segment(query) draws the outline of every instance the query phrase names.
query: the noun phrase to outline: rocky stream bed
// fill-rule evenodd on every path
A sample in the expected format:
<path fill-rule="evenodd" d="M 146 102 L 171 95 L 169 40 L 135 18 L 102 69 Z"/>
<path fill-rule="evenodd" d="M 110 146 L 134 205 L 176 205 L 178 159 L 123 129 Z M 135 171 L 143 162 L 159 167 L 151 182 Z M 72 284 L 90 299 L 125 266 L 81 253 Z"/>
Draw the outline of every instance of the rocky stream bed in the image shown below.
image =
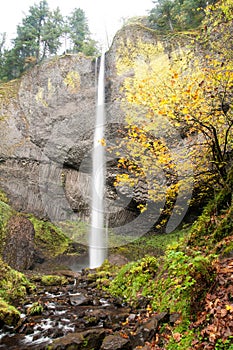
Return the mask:
<path fill-rule="evenodd" d="M 78 274 L 71 271 L 62 272 L 68 278 L 69 284 L 62 286 L 43 286 L 38 280 L 36 291 L 33 295 L 29 295 L 25 303 L 18 308 L 21 313 L 21 319 L 18 325 L 14 328 L 4 326 L 0 333 L 0 350 L 11 349 L 11 350 L 30 349 L 73 349 L 111 350 L 124 349 L 149 349 L 146 343 L 154 338 L 161 324 L 170 322 L 172 324 L 179 318 L 178 314 L 170 314 L 167 312 L 157 314 L 151 312 L 148 308 L 148 300 L 138 298 L 138 307 L 134 309 L 115 298 L 111 297 L 97 287 L 94 272 L 92 279 L 89 271 L 84 270 Z M 36 302 L 43 307 L 42 313 L 38 315 L 30 315 L 28 311 L 31 305 Z"/>

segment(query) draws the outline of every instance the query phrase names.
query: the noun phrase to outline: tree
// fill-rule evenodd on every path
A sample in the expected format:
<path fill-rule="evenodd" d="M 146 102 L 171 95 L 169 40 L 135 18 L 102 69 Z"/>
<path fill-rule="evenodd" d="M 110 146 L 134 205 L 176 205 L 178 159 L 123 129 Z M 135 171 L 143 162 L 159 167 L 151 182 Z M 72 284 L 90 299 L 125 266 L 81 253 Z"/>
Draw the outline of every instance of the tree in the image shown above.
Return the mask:
<path fill-rule="evenodd" d="M 4 48 L 6 39 L 6 33 L 0 33 L 0 80 L 3 75 L 3 71 L 4 59 L 4 50 L 5 52 Z"/>
<path fill-rule="evenodd" d="M 150 12 L 149 20 L 153 25 L 156 29 L 156 27 L 166 29 L 170 29 L 172 32 L 174 29 L 174 24 L 173 22 L 175 19 L 174 15 L 173 17 L 174 1 L 172 0 L 159 0 L 157 1 L 153 1 L 156 5 Z"/>
<path fill-rule="evenodd" d="M 50 11 L 46 0 L 42 0 L 38 5 L 31 6 L 29 10 L 29 14 L 22 20 L 22 24 L 17 26 L 17 37 L 12 42 L 14 46 L 10 49 L 5 51 L 4 58 L 3 76 L 8 80 L 19 77 L 26 68 L 34 65 L 50 55 L 56 54 L 61 45 L 61 35 L 63 31 L 63 18 L 58 8 L 54 11 Z"/>
<path fill-rule="evenodd" d="M 159 29 L 164 31 L 168 30 L 172 31 L 177 30 L 181 30 L 195 28 L 199 26 L 205 15 L 205 9 L 207 4 L 211 4 L 216 3 L 217 0 L 212 0 L 208 1 L 204 0 L 158 0 L 153 2 L 156 6 L 150 11 L 149 20 L 151 24 L 155 29 Z"/>
<path fill-rule="evenodd" d="M 70 40 L 70 49 L 67 51 L 72 53 L 83 52 L 88 55 L 92 55 L 96 53 L 96 42 L 92 39 L 90 37 L 90 33 L 87 21 L 87 19 L 83 10 L 79 8 L 78 9 L 74 9 L 70 16 L 68 16 L 66 24 L 66 35 L 68 36 L 68 40 Z"/>
<path fill-rule="evenodd" d="M 29 14 L 22 19 L 22 24 L 17 26 L 17 37 L 12 41 L 13 47 L 3 52 L 0 57 L 1 63 L 0 80 L 10 80 L 18 77 L 27 69 L 40 62 L 51 55 L 56 55 L 59 51 L 64 40 L 67 40 L 67 34 L 71 44 L 71 49 L 67 51 L 74 53 L 81 52 L 87 55 L 94 55 L 97 53 L 96 42 L 90 38 L 90 33 L 84 11 L 80 9 L 75 9 L 72 14 L 66 21 L 61 14 L 59 8 L 53 11 L 50 10 L 46 0 L 41 0 L 38 5 L 31 6 L 29 10 Z"/>
<path fill-rule="evenodd" d="M 119 157 L 119 166 L 122 172 L 117 178 L 117 183 L 136 187 L 140 178 L 147 182 L 149 199 L 161 202 L 161 195 L 169 199 L 166 209 L 169 215 L 180 192 L 189 193 L 190 186 L 197 190 L 199 196 L 203 197 L 216 186 L 229 186 L 227 177 L 233 150 L 233 107 L 232 103 L 233 69 L 232 59 L 228 58 L 228 50 L 222 50 L 217 55 L 215 50 L 231 33 L 231 26 L 225 23 L 232 23 L 233 11 L 220 9 L 225 3 L 220 4 L 207 9 L 207 14 L 211 14 L 207 21 L 214 24 L 208 29 L 208 37 L 214 36 L 216 42 L 208 45 L 209 50 L 207 53 L 203 34 L 198 41 L 198 50 L 192 49 L 173 61 L 164 55 L 163 61 L 160 57 L 160 65 L 153 55 L 153 48 L 146 44 L 140 43 L 140 63 L 138 59 L 139 53 L 118 59 L 118 71 L 133 70 L 134 74 L 125 79 L 124 84 L 126 119 L 126 134 L 120 143 L 116 152 Z M 217 26 L 213 18 L 216 14 L 217 8 L 221 15 Z M 124 151 L 122 157 L 119 149 Z M 148 52 L 150 59 L 148 63 Z"/>
<path fill-rule="evenodd" d="M 24 18 L 22 22 L 22 25 L 18 25 L 17 30 L 17 36 L 14 42 L 14 48 L 21 57 L 25 58 L 31 56 L 36 56 L 36 62 L 40 61 L 50 54 L 56 54 L 61 44 L 60 38 L 63 31 L 63 19 L 59 9 L 58 8 L 52 12 L 49 9 L 48 4 L 46 0 L 42 0 L 39 4 L 34 6 L 30 7 L 29 11 L 29 15 Z"/>

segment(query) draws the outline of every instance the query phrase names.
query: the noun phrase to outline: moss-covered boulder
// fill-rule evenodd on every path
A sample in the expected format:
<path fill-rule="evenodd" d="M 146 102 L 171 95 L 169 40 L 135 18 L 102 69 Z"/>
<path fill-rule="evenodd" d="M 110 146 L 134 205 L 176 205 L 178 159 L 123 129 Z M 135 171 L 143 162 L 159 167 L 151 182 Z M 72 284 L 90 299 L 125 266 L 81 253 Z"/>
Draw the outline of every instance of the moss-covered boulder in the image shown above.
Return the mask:
<path fill-rule="evenodd" d="M 68 281 L 64 276 L 52 275 L 45 275 L 41 277 L 41 283 L 46 286 L 51 286 L 64 285 L 68 283 Z"/>
<path fill-rule="evenodd" d="M 31 284 L 24 274 L 15 270 L 11 269 L 7 264 L 3 262 L 0 257 L 0 328 L 5 324 L 11 326 L 17 325 L 20 319 L 20 314 L 14 305 L 17 305 L 24 300 L 28 293 L 32 292 L 35 287 L 32 283 Z"/>
<path fill-rule="evenodd" d="M 14 306 L 10 305 L 5 301 L 1 298 L 0 299 L 0 327 L 1 327 L 6 324 L 6 325 L 11 326 L 16 326 L 20 319 L 20 314 L 19 312 Z"/>
<path fill-rule="evenodd" d="M 4 192 L 0 188 L 0 257 L 9 265 L 13 268 L 19 271 L 23 271 L 32 268 L 36 262 L 49 258 L 53 258 L 72 250 L 72 240 L 64 233 L 62 229 L 48 221 L 41 220 L 32 215 L 23 214 L 16 211 L 8 204 L 8 199 Z"/>
<path fill-rule="evenodd" d="M 64 234 L 63 230 L 58 227 L 52 223 L 48 221 L 40 220 L 33 216 L 30 216 L 29 219 L 34 226 L 35 234 L 35 241 L 36 249 L 40 252 L 46 257 L 52 258 L 64 253 L 69 247 L 71 240 Z"/>
<path fill-rule="evenodd" d="M 17 270 L 21 271 L 29 269 L 33 266 L 34 262 L 34 243 L 35 233 L 34 228 L 31 222 L 25 217 L 21 215 L 13 215 L 9 220 L 6 229 L 6 235 L 5 242 L 3 250 L 3 260 L 13 268 Z"/>
<path fill-rule="evenodd" d="M 18 303 L 26 297 L 26 295 L 34 290 L 34 285 L 28 280 L 24 274 L 15 270 L 10 268 L 7 264 L 3 262 L 1 258 L 0 259 L 0 298 L 4 299 L 7 302 L 13 303 L 16 302 Z"/>

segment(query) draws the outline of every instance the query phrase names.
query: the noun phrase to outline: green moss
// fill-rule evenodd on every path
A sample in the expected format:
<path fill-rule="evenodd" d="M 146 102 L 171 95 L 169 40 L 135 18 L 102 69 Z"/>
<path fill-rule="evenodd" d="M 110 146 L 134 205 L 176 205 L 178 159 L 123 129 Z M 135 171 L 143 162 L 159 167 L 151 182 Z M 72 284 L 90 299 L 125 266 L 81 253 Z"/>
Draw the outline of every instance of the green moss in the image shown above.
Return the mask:
<path fill-rule="evenodd" d="M 110 284 L 109 290 L 111 294 L 122 297 L 129 302 L 133 304 L 137 301 L 139 295 L 148 296 L 148 293 L 150 293 L 151 285 L 152 282 L 152 285 L 159 266 L 156 258 L 154 257 L 147 256 L 136 262 L 132 262 L 123 266 L 119 272 L 116 277 Z"/>
<path fill-rule="evenodd" d="M 9 326 L 16 326 L 20 319 L 20 314 L 19 312 L 14 306 L 10 305 L 5 301 L 1 298 L 0 299 L 0 326 L 4 324 L 5 324 Z"/>
<path fill-rule="evenodd" d="M 231 186 L 227 187 L 220 191 L 218 195 L 213 199 L 209 203 L 205 208 L 202 213 L 192 227 L 188 244 L 193 246 L 197 245 L 203 250 L 204 254 L 215 253 L 221 254 L 221 245 L 226 250 L 228 244 L 231 244 L 231 240 L 226 238 L 233 236 L 233 208 Z"/>
<path fill-rule="evenodd" d="M 232 257 L 233 255 L 233 240 L 232 240 L 227 243 L 229 244 L 224 245 L 223 250 L 222 248 L 221 253 L 223 257 Z"/>
<path fill-rule="evenodd" d="M 176 337 L 171 336 L 167 345 L 166 344 L 166 349 L 169 350 L 183 350 L 192 349 L 192 343 L 195 333 L 194 335 L 194 331 L 189 329 L 188 325 L 187 325 L 181 324 L 183 325 L 174 328 L 172 332 L 174 336 L 174 334 L 178 334 L 182 337 L 181 338 L 178 343 L 176 339 L 173 339 Z"/>
<path fill-rule="evenodd" d="M 107 290 L 113 295 L 122 298 L 132 305 L 137 307 L 138 297 L 145 297 L 153 310 L 158 312 L 165 311 L 169 308 L 171 312 L 177 312 L 182 314 L 183 327 L 191 321 L 192 317 L 201 305 L 201 302 L 204 298 L 209 287 L 214 280 L 215 276 L 215 271 L 212 266 L 213 256 L 203 257 L 200 252 L 192 251 L 185 252 L 177 250 L 178 247 L 167 249 L 165 256 L 157 260 L 155 257 L 147 256 L 135 262 L 131 262 L 122 267 L 114 279 L 111 281 Z"/>
<path fill-rule="evenodd" d="M 3 202 L 7 204 L 8 203 L 8 199 L 7 196 L 4 191 L 0 189 L 0 202 Z"/>
<path fill-rule="evenodd" d="M 27 313 L 27 314 L 32 316 L 33 315 L 38 315 L 42 314 L 43 310 L 43 307 L 40 302 L 35 302 L 28 308 Z"/>
<path fill-rule="evenodd" d="M 7 199 L 2 191 L 1 193 L 0 191 L 0 199 L 1 197 L 0 204 L 0 256 L 1 256 L 5 238 L 6 234 L 6 227 L 8 222 L 10 218 L 13 214 L 14 212 L 11 207 L 7 204 L 4 202 L 8 200 Z M 2 201 L 3 200 L 5 201 Z"/>
<path fill-rule="evenodd" d="M 26 297 L 27 293 L 33 291 L 35 287 L 26 277 L 25 275 L 13 269 L 12 269 L 0 259 L 0 297 L 4 299 L 6 302 L 10 302 L 13 303 L 17 301 L 18 302 Z"/>
<path fill-rule="evenodd" d="M 66 233 L 69 238 L 73 241 L 78 242 L 81 244 L 86 245 L 88 244 L 88 238 L 89 226 L 86 222 L 80 221 L 76 220 L 78 221 L 67 221 L 59 223 L 60 228 L 61 226 L 62 231 Z"/>
<path fill-rule="evenodd" d="M 136 240 L 131 237 L 131 243 L 126 244 L 126 243 L 122 241 L 122 245 L 116 243 L 116 248 L 111 248 L 111 253 L 114 253 L 122 255 L 126 257 L 130 260 L 136 260 L 141 258 L 146 255 L 152 255 L 158 257 L 164 255 L 166 250 L 169 245 L 177 245 L 177 244 L 181 245 L 187 237 L 189 233 L 190 228 L 185 228 L 187 229 L 177 230 L 168 234 L 162 234 L 154 233 L 150 235 L 142 237 Z M 118 238 L 118 243 L 120 243 Z"/>
<path fill-rule="evenodd" d="M 206 293 L 214 279 L 215 275 L 215 271 L 212 266 L 213 256 L 206 257 L 202 256 L 201 252 L 189 250 L 185 252 L 172 249 L 167 251 L 165 257 L 164 257 L 162 266 L 155 280 L 152 304 L 153 309 L 164 310 L 169 306 L 171 312 L 179 312 L 183 315 L 183 320 L 189 320 L 196 309 L 201 306 L 200 301 L 204 298 Z"/>
<path fill-rule="evenodd" d="M 35 231 L 35 243 L 38 248 L 42 250 L 46 255 L 50 257 L 54 257 L 65 252 L 68 248 L 71 241 L 64 233 L 62 230 L 50 222 L 44 221 L 38 219 L 33 216 L 30 216 L 29 219 L 32 223 L 34 227 Z"/>
<path fill-rule="evenodd" d="M 68 281 L 64 276 L 52 275 L 45 275 L 41 277 L 41 283 L 46 286 L 47 286 L 64 285 L 68 283 Z"/>

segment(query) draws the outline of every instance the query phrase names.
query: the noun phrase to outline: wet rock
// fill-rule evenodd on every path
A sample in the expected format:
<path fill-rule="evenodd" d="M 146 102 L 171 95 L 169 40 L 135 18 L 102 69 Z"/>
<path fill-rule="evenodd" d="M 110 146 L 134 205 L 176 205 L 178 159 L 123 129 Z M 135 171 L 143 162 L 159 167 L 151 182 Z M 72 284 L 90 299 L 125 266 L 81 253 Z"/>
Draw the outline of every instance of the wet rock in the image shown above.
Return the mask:
<path fill-rule="evenodd" d="M 64 275 L 63 276 L 75 279 L 78 279 L 81 275 L 81 273 L 72 271 L 70 270 L 59 270 L 58 274 L 60 275 Z"/>
<path fill-rule="evenodd" d="M 77 294 L 70 294 L 69 297 L 69 301 L 71 305 L 75 306 L 88 305 L 90 304 L 90 300 L 87 297 L 80 293 L 75 293 Z"/>
<path fill-rule="evenodd" d="M 148 304 L 148 299 L 145 297 L 142 296 L 138 298 L 135 306 L 137 309 L 146 309 L 146 308 Z"/>
<path fill-rule="evenodd" d="M 132 350 L 151 350 L 151 344 L 147 344 L 143 346 L 138 346 Z"/>
<path fill-rule="evenodd" d="M 124 322 L 127 318 L 129 314 L 129 311 L 131 310 L 116 310 L 116 311 L 111 313 L 110 318 L 112 323 Z"/>
<path fill-rule="evenodd" d="M 62 338 L 57 339 L 54 341 L 49 345 L 49 349 L 54 350 L 73 350 L 77 349 L 80 350 L 84 349 L 86 350 L 99 349 L 105 336 L 105 331 L 101 329 L 90 329 L 92 330 L 82 331 L 84 332 L 73 333 L 69 334 Z"/>
<path fill-rule="evenodd" d="M 132 346 L 132 348 L 135 348 L 137 346 L 144 346 L 144 345 L 146 341 L 150 341 L 154 336 L 156 333 L 158 325 L 158 321 L 156 317 L 154 316 L 146 320 L 143 324 L 139 323 L 136 325 L 135 330 L 132 334 L 130 332 L 129 335 Z"/>
<path fill-rule="evenodd" d="M 126 334 L 124 338 L 124 335 L 119 333 L 116 333 L 112 335 L 107 335 L 104 339 L 102 345 L 100 349 L 103 350 L 128 350 L 132 349 L 129 338 L 128 338 Z"/>
<path fill-rule="evenodd" d="M 166 323 L 170 322 L 170 314 L 169 309 L 168 311 L 162 312 L 158 314 L 157 313 L 154 317 L 157 319 L 158 323 Z"/>
<path fill-rule="evenodd" d="M 118 254 L 111 254 L 108 258 L 109 263 L 116 266 L 122 266 L 128 263 L 129 261 L 126 257 Z"/>
<path fill-rule="evenodd" d="M 5 243 L 3 251 L 3 260 L 9 265 L 13 268 L 20 271 L 29 269 L 33 266 L 34 262 L 34 243 L 35 233 L 34 228 L 32 224 L 28 219 L 23 216 L 16 215 L 12 216 L 8 223 L 7 230 L 7 234 Z"/>
<path fill-rule="evenodd" d="M 181 318 L 181 317 L 180 313 L 174 313 L 170 314 L 170 316 L 169 321 L 171 325 L 175 325 L 173 324 Z"/>
<path fill-rule="evenodd" d="M 18 311 L 18 310 L 13 307 L 9 307 L 9 305 L 4 301 L 0 298 L 0 328 L 5 325 L 11 326 L 15 326 L 19 321 L 20 319 L 20 315 Z"/>
<path fill-rule="evenodd" d="M 151 340 L 155 334 L 156 331 L 158 326 L 158 321 L 156 317 L 150 317 L 141 327 L 141 332 L 143 333 L 143 337 L 145 341 Z"/>
<path fill-rule="evenodd" d="M 127 319 L 129 323 L 131 323 L 135 321 L 137 316 L 136 314 L 129 314 L 128 318 Z"/>

